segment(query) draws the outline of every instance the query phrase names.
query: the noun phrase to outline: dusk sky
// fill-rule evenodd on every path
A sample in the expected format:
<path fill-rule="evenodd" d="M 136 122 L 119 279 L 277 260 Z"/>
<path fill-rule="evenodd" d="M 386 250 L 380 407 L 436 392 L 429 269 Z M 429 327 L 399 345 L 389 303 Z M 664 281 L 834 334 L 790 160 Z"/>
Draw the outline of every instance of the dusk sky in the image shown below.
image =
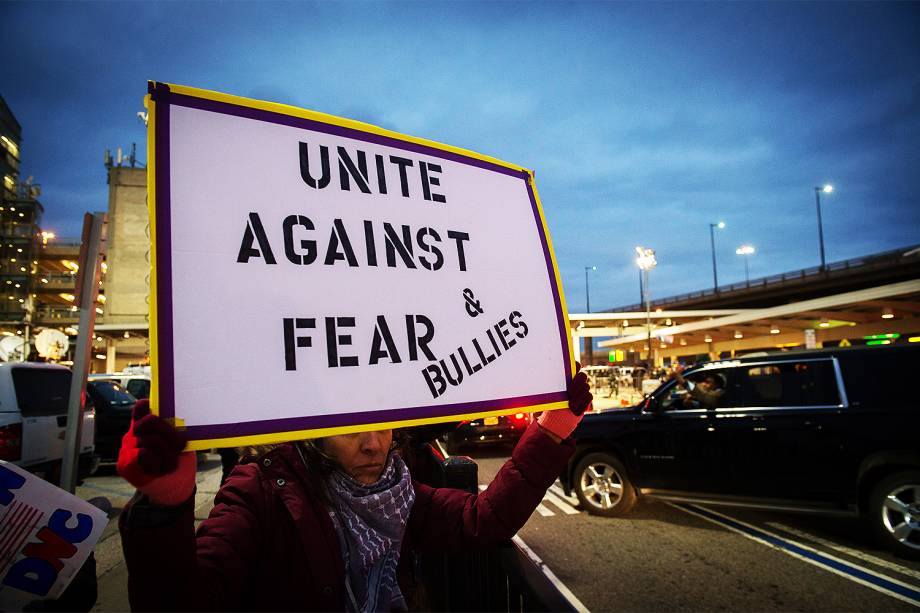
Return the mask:
<path fill-rule="evenodd" d="M 4 3 L 0 4 L 0 37 L 4 42 L 0 91 L 23 127 L 21 179 L 33 174 L 42 187 L 43 227 L 65 237 L 78 237 L 83 213 L 108 207 L 103 151 L 137 143 L 141 161 L 145 161 L 145 128 L 137 116 L 150 79 L 295 105 L 466 148 L 534 169 L 571 313 L 585 309 L 584 266 L 597 266 L 590 279 L 592 311 L 638 302 L 637 244 L 656 249 L 659 265 L 651 274 L 651 292 L 658 297 L 712 287 L 709 222 L 726 221 L 716 240 L 720 284 L 744 281 L 744 264 L 734 249 L 748 243 L 758 250 L 749 260 L 752 278 L 819 264 L 814 187 L 830 181 L 836 192 L 821 198 L 827 259 L 831 262 L 920 243 L 920 3 L 477 3 L 266 2 L 254 3 Z"/>

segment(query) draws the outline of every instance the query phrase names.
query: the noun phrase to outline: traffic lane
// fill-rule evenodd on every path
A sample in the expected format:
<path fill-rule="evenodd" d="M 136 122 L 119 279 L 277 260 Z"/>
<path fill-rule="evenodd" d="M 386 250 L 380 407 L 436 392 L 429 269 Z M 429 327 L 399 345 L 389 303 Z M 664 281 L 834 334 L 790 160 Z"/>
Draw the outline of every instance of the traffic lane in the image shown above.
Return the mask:
<path fill-rule="evenodd" d="M 920 560 L 911 560 L 896 556 L 879 545 L 866 522 L 856 517 L 829 517 L 818 515 L 795 513 L 784 513 L 708 505 L 700 505 L 749 524 L 757 528 L 769 531 L 792 541 L 802 543 L 819 551 L 842 558 L 848 561 L 865 565 L 873 570 L 881 572 L 889 571 L 920 588 Z"/>
<path fill-rule="evenodd" d="M 848 611 L 915 610 L 914 606 L 807 563 L 665 503 L 642 500 L 627 518 L 601 518 L 582 512 L 574 514 L 555 512 L 549 515 L 534 513 L 519 535 L 590 610 L 628 609 L 637 611 L 722 609 Z M 499 449 L 468 450 L 480 466 L 480 484 L 489 483 L 506 458 Z M 554 510 L 557 505 L 546 503 L 547 509 Z M 902 581 L 906 578 L 889 573 Z"/>
<path fill-rule="evenodd" d="M 890 571 L 915 580 L 920 580 L 920 560 L 911 560 L 899 557 L 879 545 L 867 522 L 857 517 L 842 517 L 790 512 L 779 512 L 715 505 L 698 505 L 704 508 L 710 508 L 721 514 L 737 519 L 760 529 L 769 531 L 789 540 L 802 543 L 819 551 L 843 558 L 848 561 L 868 565 L 871 570 Z M 480 473 L 490 481 L 500 467 L 504 457 L 500 448 L 485 448 L 471 452 L 483 460 L 480 464 Z M 488 462 L 488 458 L 495 458 L 498 462 Z"/>

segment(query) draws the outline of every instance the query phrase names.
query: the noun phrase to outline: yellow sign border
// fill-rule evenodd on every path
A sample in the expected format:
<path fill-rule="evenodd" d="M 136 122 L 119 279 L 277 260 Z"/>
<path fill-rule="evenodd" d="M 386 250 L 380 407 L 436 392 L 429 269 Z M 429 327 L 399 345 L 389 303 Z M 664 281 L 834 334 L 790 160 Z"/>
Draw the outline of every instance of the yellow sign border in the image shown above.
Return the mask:
<path fill-rule="evenodd" d="M 527 181 L 533 195 L 551 262 L 566 337 L 570 371 L 575 372 L 573 341 L 563 289 L 551 238 L 532 170 L 469 150 L 396 132 L 371 124 L 279 103 L 258 100 L 181 85 L 150 81 L 150 89 L 163 84 L 173 93 L 311 120 L 403 141 L 475 159 L 527 174 Z M 483 412 L 317 429 L 290 431 L 225 438 L 190 440 L 187 449 L 198 450 L 219 447 L 269 444 L 288 441 L 367 431 L 476 419 L 482 417 L 568 408 L 568 401 L 550 403 Z M 157 280 L 156 269 L 157 256 L 156 191 L 156 103 L 152 95 L 148 93 L 143 100 L 147 111 L 147 201 L 150 232 L 150 297 L 149 330 L 151 377 L 150 407 L 153 414 L 159 414 L 159 364 Z M 183 426 L 182 419 L 176 418 L 173 422 L 179 427 Z"/>

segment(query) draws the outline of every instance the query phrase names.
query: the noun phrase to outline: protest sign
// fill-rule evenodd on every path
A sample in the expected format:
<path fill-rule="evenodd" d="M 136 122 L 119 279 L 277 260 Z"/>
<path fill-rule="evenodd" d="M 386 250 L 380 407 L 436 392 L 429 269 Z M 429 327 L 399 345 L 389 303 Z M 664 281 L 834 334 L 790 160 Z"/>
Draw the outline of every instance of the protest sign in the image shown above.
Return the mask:
<path fill-rule="evenodd" d="M 10 463 L 0 461 L 0 610 L 7 611 L 20 610 L 32 601 L 58 598 L 69 584 L 93 549 L 108 521 L 106 513 L 83 500 Z"/>
<path fill-rule="evenodd" d="M 375 126 L 292 107 L 174 85 L 151 83 L 148 98 L 148 183 L 152 241 L 151 312 L 152 408 L 187 429 L 193 449 L 278 441 L 567 406 L 566 384 L 573 371 L 571 337 L 559 278 L 532 173 L 521 167 L 457 148 L 395 133 Z"/>

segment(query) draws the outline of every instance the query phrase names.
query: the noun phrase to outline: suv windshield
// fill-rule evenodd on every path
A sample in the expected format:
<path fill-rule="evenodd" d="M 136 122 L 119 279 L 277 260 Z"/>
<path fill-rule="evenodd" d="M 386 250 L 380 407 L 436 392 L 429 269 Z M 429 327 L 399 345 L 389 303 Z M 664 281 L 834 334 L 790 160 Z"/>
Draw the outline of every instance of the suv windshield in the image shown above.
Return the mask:
<path fill-rule="evenodd" d="M 116 383 L 108 381 L 97 381 L 90 384 L 94 386 L 94 390 L 104 399 L 113 405 L 135 404 L 136 398 L 124 390 Z"/>
<path fill-rule="evenodd" d="M 18 403 L 24 417 L 33 417 L 53 415 L 62 415 L 67 413 L 67 408 L 72 374 L 70 370 L 23 367 L 12 367 L 11 374 Z"/>

